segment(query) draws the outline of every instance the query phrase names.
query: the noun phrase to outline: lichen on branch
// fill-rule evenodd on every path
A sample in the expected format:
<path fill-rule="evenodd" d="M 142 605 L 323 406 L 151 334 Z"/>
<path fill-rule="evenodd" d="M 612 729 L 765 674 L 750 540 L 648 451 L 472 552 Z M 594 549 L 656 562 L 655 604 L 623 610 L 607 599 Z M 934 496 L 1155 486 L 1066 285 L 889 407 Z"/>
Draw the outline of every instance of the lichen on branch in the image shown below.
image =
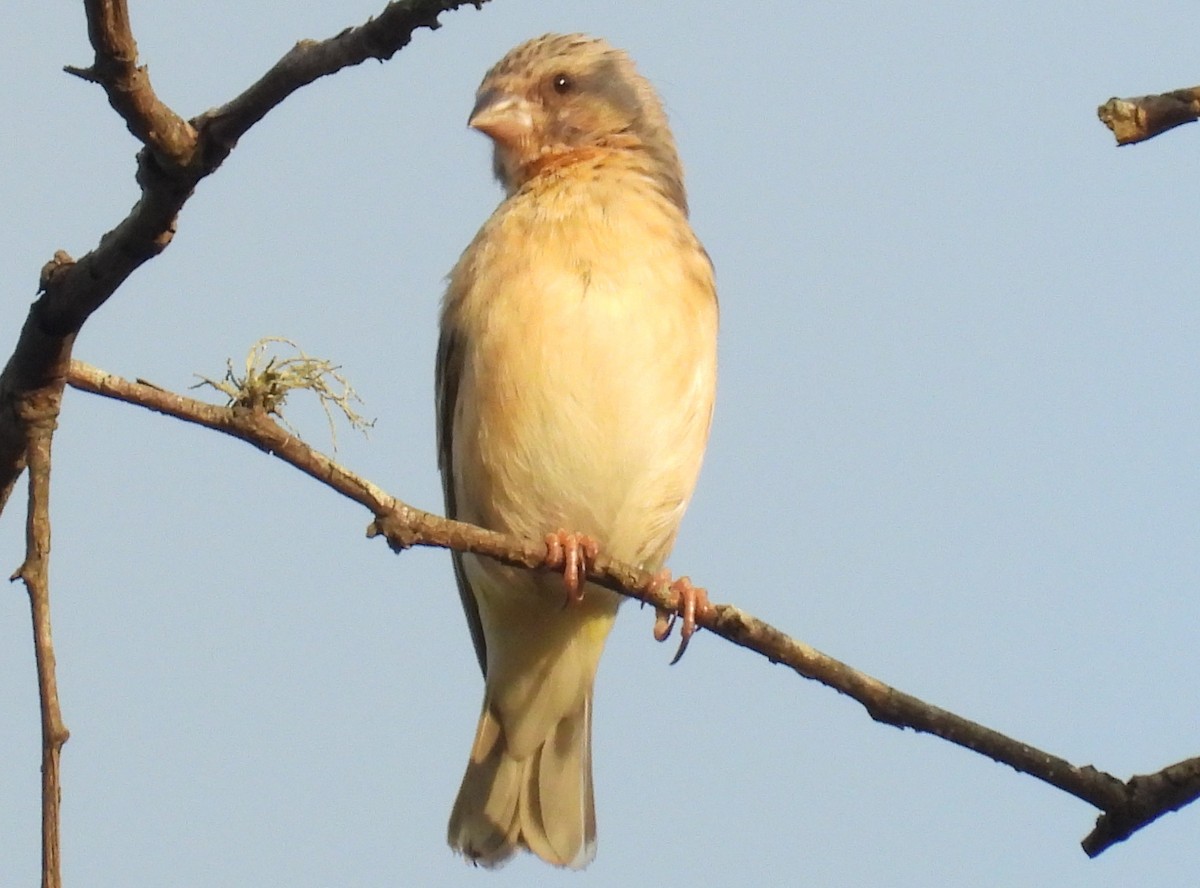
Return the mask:
<path fill-rule="evenodd" d="M 367 435 L 376 420 L 364 418 L 354 407 L 363 403 L 360 397 L 340 371 L 341 367 L 328 360 L 307 355 L 293 340 L 282 337 L 264 337 L 253 345 L 246 356 L 243 375 L 239 376 L 234 369 L 232 359 L 227 359 L 226 374 L 220 381 L 198 375 L 201 381 L 190 388 L 211 387 L 228 396 L 227 406 L 261 411 L 275 417 L 294 434 L 300 435 L 282 413 L 288 395 L 294 391 L 308 391 L 316 396 L 326 417 L 330 432 L 333 450 L 337 453 L 337 431 L 334 416 L 339 413 L 351 428 Z M 279 346 L 290 347 L 296 354 L 283 356 L 271 353 Z"/>

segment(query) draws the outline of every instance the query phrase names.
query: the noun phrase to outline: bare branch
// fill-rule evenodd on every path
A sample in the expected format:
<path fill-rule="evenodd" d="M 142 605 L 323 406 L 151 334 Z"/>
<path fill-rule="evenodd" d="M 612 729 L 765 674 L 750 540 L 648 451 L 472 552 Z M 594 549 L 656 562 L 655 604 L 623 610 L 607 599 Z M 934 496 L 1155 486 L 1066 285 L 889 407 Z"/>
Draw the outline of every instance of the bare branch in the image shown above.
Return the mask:
<path fill-rule="evenodd" d="M 0 376 L 0 512 L 4 508 L 22 471 L 30 468 L 27 555 L 16 575 L 24 580 L 30 596 L 42 720 L 43 888 L 60 887 L 59 818 L 60 802 L 59 765 L 61 749 L 68 736 L 59 707 L 51 629 L 48 575 L 50 450 L 75 337 L 85 322 L 141 264 L 159 254 L 173 239 L 177 215 L 199 181 L 216 170 L 235 144 L 237 137 L 294 90 L 320 76 L 371 57 L 386 58 L 408 43 L 417 27 L 436 27 L 439 13 L 465 4 L 468 0 L 406 0 L 389 4 L 380 18 L 323 42 L 301 44 L 321 65 L 277 65 L 262 79 L 274 85 L 266 100 L 252 88 L 232 103 L 234 111 L 203 118 L 207 132 L 184 120 L 155 95 L 146 68 L 139 66 L 126 0 L 85 0 L 89 35 L 96 57 L 91 68 L 66 70 L 104 87 L 110 103 L 145 147 L 139 153 L 136 179 L 142 194 L 126 218 L 101 238 L 99 245 L 77 262 L 60 250 L 41 272 L 38 298 L 31 307 L 15 347 Z M 477 7 L 485 0 L 470 0 Z"/>
<path fill-rule="evenodd" d="M 191 164 L 197 145 L 196 130 L 157 97 L 150 83 L 147 67 L 137 65 L 137 45 L 133 35 L 126 0 L 85 0 L 89 37 L 95 52 L 95 61 L 90 68 L 84 69 L 68 66 L 63 70 L 104 87 L 111 105 L 124 120 L 131 133 L 157 155 L 164 166 L 186 167 Z"/>
<path fill-rule="evenodd" d="M 322 77 L 370 59 L 387 60 L 410 42 L 415 31 L 420 28 L 436 29 L 441 26 L 437 19 L 441 12 L 469 5 L 479 8 L 486 0 L 392 0 L 379 15 L 356 27 L 348 28 L 331 38 L 321 41 L 304 40 L 299 42 L 255 83 L 233 100 L 194 119 L 193 123 L 201 129 L 211 151 L 230 150 L 247 130 L 294 91 Z"/>
<path fill-rule="evenodd" d="M 1178 126 L 1197 120 L 1200 116 L 1200 87 L 1193 87 L 1162 94 L 1127 98 L 1111 98 L 1097 109 L 1098 117 L 1113 133 L 1119 145 L 1132 144 L 1149 139 Z"/>
<path fill-rule="evenodd" d="M 1095 829 L 1081 843 L 1089 857 L 1094 857 L 1113 845 L 1125 840 L 1135 832 L 1167 813 L 1178 810 L 1200 798 L 1200 756 L 1171 765 L 1153 774 L 1133 776 L 1125 785 L 1126 797 L 1122 805 L 1107 810 L 1098 819 Z"/>
<path fill-rule="evenodd" d="M 59 834 L 61 794 L 60 775 L 60 753 L 69 735 L 62 718 L 56 680 L 56 667 L 51 628 L 49 575 L 50 535 L 49 500 L 52 438 L 60 409 L 61 387 L 52 396 L 23 402 L 26 413 L 22 418 L 28 435 L 29 495 L 26 530 L 26 553 L 24 561 L 11 580 L 21 579 L 27 588 L 31 609 L 42 734 L 42 888 L 61 888 L 61 864 Z"/>
<path fill-rule="evenodd" d="M 125 0 L 88 0 L 85 7 L 96 60 L 91 68 L 69 70 L 102 86 L 130 129 L 147 146 L 138 155 L 137 179 L 142 195 L 126 218 L 102 237 L 98 246 L 75 262 L 61 250 L 43 271 L 39 297 L 32 306 L 15 348 L 0 378 L 0 512 L 25 466 L 24 436 L 16 403 L 36 389 L 63 385 L 56 368 L 69 360 L 74 336 L 86 321 L 139 266 L 167 248 L 175 233 L 177 215 L 199 182 L 218 168 L 242 134 L 294 91 L 322 76 L 371 58 L 387 59 L 409 42 L 417 28 L 436 28 L 439 13 L 467 5 L 479 6 L 486 0 L 397 0 L 388 4 L 379 16 L 324 41 L 302 41 L 280 59 L 257 83 L 226 105 L 186 123 L 155 96 L 145 68 L 139 68 Z"/>
<path fill-rule="evenodd" d="M 1107 843 L 1120 840 L 1166 811 L 1176 809 L 1194 799 L 1200 782 L 1191 771 L 1167 770 L 1151 777 L 1137 777 L 1127 783 L 1091 766 L 1078 766 L 904 693 L 809 646 L 733 606 L 716 603 L 708 613 L 696 615 L 699 626 L 849 696 L 863 705 L 876 721 L 932 734 L 1037 778 L 1095 806 L 1127 831 Z M 69 382 L 73 387 L 131 403 L 232 435 L 291 464 L 370 510 L 375 517 L 367 535 L 383 535 L 395 552 L 414 546 L 434 546 L 483 555 L 513 566 L 544 570 L 547 554 L 545 543 L 514 538 L 413 508 L 318 453 L 276 424 L 262 407 L 217 407 L 143 384 L 131 382 L 77 362 L 71 362 Z M 600 554 L 588 574 L 589 580 L 662 609 L 677 612 L 681 603 L 668 586 L 654 583 L 654 575 Z"/>

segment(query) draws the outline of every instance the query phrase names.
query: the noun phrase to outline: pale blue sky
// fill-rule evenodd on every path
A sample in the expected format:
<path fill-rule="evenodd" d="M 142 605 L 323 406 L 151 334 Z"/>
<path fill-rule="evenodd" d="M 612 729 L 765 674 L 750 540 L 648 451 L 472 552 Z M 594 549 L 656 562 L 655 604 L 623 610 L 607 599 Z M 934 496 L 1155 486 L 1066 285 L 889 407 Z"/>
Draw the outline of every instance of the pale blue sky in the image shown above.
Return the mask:
<path fill-rule="evenodd" d="M 379 422 L 368 441 L 343 431 L 341 460 L 412 504 L 440 510 L 431 404 L 437 305 L 444 274 L 498 200 L 486 139 L 464 127 L 481 74 L 514 43 L 549 30 L 587 30 L 628 49 L 664 96 L 687 169 L 694 224 L 716 263 L 722 305 L 721 388 L 705 472 L 671 564 L 728 600 L 896 686 L 1074 761 L 1129 776 L 1199 753 L 1200 476 L 1197 126 L 1118 151 L 1093 111 L 1107 97 L 1177 88 L 1199 81 L 1190 2 L 1039 3 L 598 3 L 497 0 L 449 15 L 386 65 L 370 63 L 307 87 L 260 123 L 185 208 L 172 247 L 137 273 L 83 330 L 77 358 L 180 390 L 270 334 L 340 362 Z M 1087 804 L 941 741 L 874 724 L 857 704 L 712 637 L 698 637 L 680 666 L 650 640 L 651 614 L 626 608 L 600 671 L 594 719 L 600 854 L 583 876 L 521 858 L 497 874 L 471 870 L 446 849 L 443 832 L 477 717 L 482 687 L 445 552 L 395 554 L 363 536 L 367 514 L 248 446 L 113 402 L 69 392 L 55 448 L 53 596 L 60 688 L 71 739 L 64 751 L 63 861 L 68 885 L 504 886 L 515 885 L 1108 886 L 1193 884 L 1200 865 L 1200 809 L 1173 815 L 1091 862 L 1078 849 L 1095 816 Z M 98 89 L 60 72 L 91 60 L 80 4 L 12 0 L 0 40 L 0 198 L 9 218 L 0 245 L 0 351 L 9 354 L 44 263 L 58 247 L 81 255 L 133 205 L 133 141 Z M 161 97 L 186 116 L 230 99 L 301 37 L 325 37 L 378 11 L 382 0 L 273 4 L 134 2 L 135 33 Z M 0 885 L 33 885 L 38 869 L 38 725 L 27 601 L 17 584 L 0 595 Z M 0 568 L 7 575 L 22 559 L 22 491 L 0 520 Z M 292 417 L 313 444 L 329 444 L 320 414 L 298 401 Z"/>

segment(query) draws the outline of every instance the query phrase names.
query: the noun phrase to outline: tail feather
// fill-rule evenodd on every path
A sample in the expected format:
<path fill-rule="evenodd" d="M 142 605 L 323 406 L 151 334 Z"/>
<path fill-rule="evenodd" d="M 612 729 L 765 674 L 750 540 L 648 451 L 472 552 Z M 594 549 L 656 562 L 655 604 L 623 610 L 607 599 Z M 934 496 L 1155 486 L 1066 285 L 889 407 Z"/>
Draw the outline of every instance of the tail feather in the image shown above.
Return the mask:
<path fill-rule="evenodd" d="M 527 849 L 552 865 L 577 869 L 584 867 L 595 856 L 596 832 L 591 766 L 591 691 L 581 698 L 581 705 L 561 718 L 539 746 L 522 759 L 514 758 L 506 742 L 503 727 L 487 701 L 484 706 L 471 756 L 450 820 L 448 838 L 452 848 L 485 867 L 500 866 L 518 850 Z"/>

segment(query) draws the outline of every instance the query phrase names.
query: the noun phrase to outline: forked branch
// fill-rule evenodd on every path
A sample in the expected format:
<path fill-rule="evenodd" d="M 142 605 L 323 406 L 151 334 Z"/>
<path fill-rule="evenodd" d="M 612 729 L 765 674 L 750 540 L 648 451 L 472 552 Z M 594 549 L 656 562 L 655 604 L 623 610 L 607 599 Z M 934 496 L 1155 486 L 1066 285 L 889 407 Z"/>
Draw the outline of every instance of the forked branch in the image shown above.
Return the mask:
<path fill-rule="evenodd" d="M 325 40 L 301 40 L 247 90 L 223 106 L 186 121 L 155 95 L 146 66 L 139 66 L 126 0 L 87 0 L 85 7 L 95 58 L 87 68 L 67 67 L 69 72 L 101 85 L 130 130 L 145 146 L 138 156 L 137 179 L 142 194 L 126 218 L 101 238 L 98 246 L 76 261 L 60 250 L 42 272 L 38 299 L 33 303 L 13 353 L 0 376 L 0 512 L 26 464 L 25 439 L 18 402 L 37 390 L 63 387 L 53 368 L 69 360 L 74 337 L 84 323 L 139 266 L 167 248 L 175 233 L 177 216 L 199 182 L 217 170 L 244 133 L 287 97 L 313 80 L 372 58 L 385 60 L 409 43 L 418 28 L 437 28 L 440 13 L 466 5 L 479 6 L 487 0 L 397 0 L 388 4 L 378 16 Z"/>

